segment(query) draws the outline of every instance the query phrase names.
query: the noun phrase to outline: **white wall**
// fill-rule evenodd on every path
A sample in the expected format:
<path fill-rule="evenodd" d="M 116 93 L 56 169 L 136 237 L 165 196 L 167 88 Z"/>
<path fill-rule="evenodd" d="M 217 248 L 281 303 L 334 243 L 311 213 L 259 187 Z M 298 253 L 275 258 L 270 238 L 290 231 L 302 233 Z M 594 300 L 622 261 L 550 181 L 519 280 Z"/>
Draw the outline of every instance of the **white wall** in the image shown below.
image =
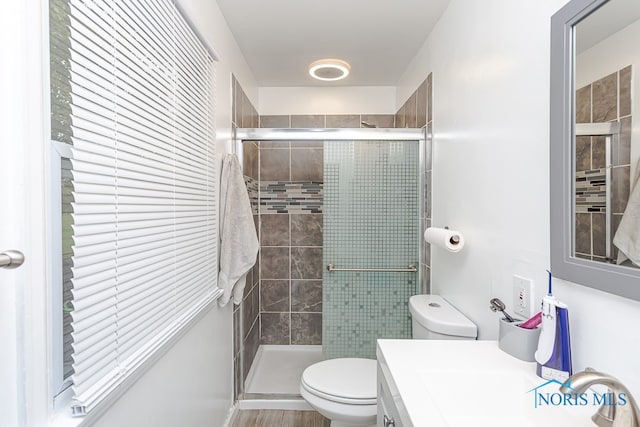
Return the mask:
<path fill-rule="evenodd" d="M 222 311 L 214 307 L 209 313 L 183 336 L 180 341 L 119 399 L 93 426 L 100 427 L 133 427 L 148 426 L 185 427 L 222 426 L 231 405 L 231 324 L 227 319 L 227 310 Z"/>
<path fill-rule="evenodd" d="M 433 72 L 434 106 L 433 225 L 456 228 L 464 232 L 467 244 L 461 253 L 453 255 L 434 248 L 432 255 L 432 292 L 441 294 L 478 324 L 480 339 L 496 339 L 498 316 L 488 309 L 490 297 L 500 297 L 508 306 L 512 306 L 512 274 L 518 274 L 535 279 L 537 304 L 543 295 L 549 258 L 549 36 L 551 15 L 564 4 L 566 0 L 548 0 L 536 2 L 516 2 L 509 0 L 487 0 L 482 2 L 453 0 L 399 84 L 398 104 L 411 93 L 402 88 L 415 88 L 427 72 Z M 640 396 L 640 379 L 637 362 L 640 355 L 640 344 L 636 328 L 640 321 L 640 303 L 589 289 L 572 283 L 557 281 L 554 293 L 570 307 L 574 370 L 590 366 L 618 376 L 630 387 L 636 396 Z"/>
<path fill-rule="evenodd" d="M 640 86 L 637 82 L 637 77 L 640 70 L 640 49 L 637 42 L 640 38 L 640 20 L 632 24 L 578 55 L 577 60 L 576 88 L 580 88 L 627 66 L 632 64 L 632 111 L 631 169 L 632 184 L 639 171 L 638 166 L 640 155 L 640 117 L 632 117 L 640 111 Z"/>
<path fill-rule="evenodd" d="M 171 427 L 179 426 L 184 427 L 222 426 L 233 403 L 232 322 L 232 313 L 230 304 L 222 310 L 216 305 L 200 320 L 94 424 L 100 427 L 136 427 L 140 426 Z M 199 0 L 179 0 L 180 5 L 201 34 L 220 57 L 217 65 L 216 116 L 216 144 L 219 160 L 223 152 L 229 151 L 231 134 L 231 73 L 235 74 L 253 103 L 257 103 L 257 87 L 251 72 L 242 55 L 215 1 Z"/>
<path fill-rule="evenodd" d="M 395 87 L 384 87 L 379 87 L 259 87 L 259 99 L 258 110 L 261 115 L 318 114 L 395 114 L 397 109 L 395 104 L 396 92 Z"/>
<path fill-rule="evenodd" d="M 218 151 L 231 151 L 231 135 L 230 126 L 232 118 L 231 104 L 232 100 L 231 73 L 235 75 L 253 105 L 258 105 L 258 88 L 252 73 L 245 60 L 216 2 L 204 0 L 177 0 L 184 12 L 203 37 L 219 56 L 216 73 L 216 137 Z"/>

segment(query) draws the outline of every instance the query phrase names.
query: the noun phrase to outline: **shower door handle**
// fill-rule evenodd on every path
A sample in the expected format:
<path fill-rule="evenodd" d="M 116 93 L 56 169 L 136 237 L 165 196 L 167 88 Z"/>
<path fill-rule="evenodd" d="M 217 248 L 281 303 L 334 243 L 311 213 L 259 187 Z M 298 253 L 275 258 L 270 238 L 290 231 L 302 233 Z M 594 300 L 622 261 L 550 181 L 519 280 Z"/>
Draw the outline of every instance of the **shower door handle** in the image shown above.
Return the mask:
<path fill-rule="evenodd" d="M 13 269 L 18 267 L 23 264 L 25 259 L 24 255 L 20 251 L 14 250 L 8 250 L 0 254 L 0 268 Z"/>

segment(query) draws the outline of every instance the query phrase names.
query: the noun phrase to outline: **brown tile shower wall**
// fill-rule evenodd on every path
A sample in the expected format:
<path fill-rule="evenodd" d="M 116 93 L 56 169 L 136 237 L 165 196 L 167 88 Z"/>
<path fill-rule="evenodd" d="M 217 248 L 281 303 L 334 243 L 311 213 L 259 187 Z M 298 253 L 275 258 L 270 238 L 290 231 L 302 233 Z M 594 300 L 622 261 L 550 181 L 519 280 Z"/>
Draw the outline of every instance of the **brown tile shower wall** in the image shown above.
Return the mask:
<path fill-rule="evenodd" d="M 321 344 L 322 304 L 322 214 L 300 214 L 273 213 L 260 215 L 262 235 L 261 251 L 262 255 L 261 266 L 260 298 L 261 344 Z"/>
<path fill-rule="evenodd" d="M 248 274 L 242 304 L 233 307 L 233 332 L 234 378 L 234 395 L 236 399 L 243 391 L 243 385 L 258 348 L 260 339 L 259 304 L 259 275 L 260 267 L 258 254 L 258 261 Z M 257 143 L 247 141 L 243 146 L 243 171 L 253 210 L 256 229 L 259 233 L 258 201 L 258 185 L 259 181 L 258 168 L 259 151 Z M 259 120 L 257 112 L 251 103 L 237 80 L 233 77 L 232 104 L 232 129 L 243 127 L 257 127 Z"/>
<path fill-rule="evenodd" d="M 395 128 L 420 128 L 425 130 L 426 136 L 422 160 L 424 164 L 423 189 L 423 199 L 424 205 L 421 210 L 421 236 L 427 227 L 431 226 L 432 204 L 431 190 L 432 186 L 432 148 L 433 142 L 432 121 L 433 101 L 432 92 L 433 84 L 431 72 L 398 111 L 395 116 Z M 431 247 L 421 237 L 421 249 L 422 257 L 420 261 L 421 275 L 421 293 L 430 293 Z"/>
<path fill-rule="evenodd" d="M 619 122 L 621 127 L 620 136 L 617 143 L 611 149 L 612 172 L 612 239 L 615 234 L 627 204 L 630 188 L 630 156 L 632 119 L 631 112 L 631 65 L 602 78 L 576 91 L 576 123 Z M 606 261 L 606 217 L 604 190 L 606 165 L 605 160 L 605 136 L 582 136 L 576 138 L 576 255 L 588 259 Z M 612 255 L 613 259 L 617 259 L 617 250 L 614 246 Z"/>
<path fill-rule="evenodd" d="M 260 186 L 261 190 L 260 205 L 261 249 L 260 313 L 260 344 L 321 344 L 322 306 L 322 215 L 323 148 L 321 144 L 288 142 L 260 142 Z M 298 189 L 311 186 L 316 190 L 311 194 L 301 194 Z M 312 115 L 307 123 L 315 123 L 320 119 Z"/>
<path fill-rule="evenodd" d="M 394 114 L 343 114 L 339 115 L 260 115 L 260 128 L 365 128 L 370 126 L 363 124 L 363 122 L 378 128 L 394 128 L 395 118 Z M 316 145 L 321 146 L 321 142 Z M 281 143 L 271 143 L 274 144 L 283 144 Z"/>
<path fill-rule="evenodd" d="M 323 144 L 319 142 L 278 141 L 260 143 L 259 177 L 260 184 L 261 264 L 260 295 L 260 344 L 271 344 L 318 345 L 322 343 L 322 262 L 323 226 L 322 203 L 323 165 Z M 362 122 L 381 128 L 394 128 L 394 115 L 371 115 L 350 114 L 346 115 L 260 115 L 260 128 L 351 128 L 366 127 Z"/>

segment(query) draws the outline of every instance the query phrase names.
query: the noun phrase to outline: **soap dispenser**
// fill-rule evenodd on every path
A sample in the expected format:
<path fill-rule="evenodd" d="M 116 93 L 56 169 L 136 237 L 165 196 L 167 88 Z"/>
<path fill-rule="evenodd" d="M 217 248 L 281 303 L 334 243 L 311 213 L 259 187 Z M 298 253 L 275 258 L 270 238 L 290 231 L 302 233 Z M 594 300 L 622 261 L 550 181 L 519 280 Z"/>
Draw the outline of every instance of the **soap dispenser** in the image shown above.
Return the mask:
<path fill-rule="evenodd" d="M 542 299 L 542 330 L 539 338 L 537 351 L 535 353 L 535 359 L 537 362 L 537 375 L 546 379 L 555 379 L 561 382 L 566 381 L 572 374 L 571 349 L 570 342 L 568 309 L 567 305 L 559 301 L 552 293 L 552 273 L 548 271 L 549 276 L 548 289 L 548 294 Z"/>

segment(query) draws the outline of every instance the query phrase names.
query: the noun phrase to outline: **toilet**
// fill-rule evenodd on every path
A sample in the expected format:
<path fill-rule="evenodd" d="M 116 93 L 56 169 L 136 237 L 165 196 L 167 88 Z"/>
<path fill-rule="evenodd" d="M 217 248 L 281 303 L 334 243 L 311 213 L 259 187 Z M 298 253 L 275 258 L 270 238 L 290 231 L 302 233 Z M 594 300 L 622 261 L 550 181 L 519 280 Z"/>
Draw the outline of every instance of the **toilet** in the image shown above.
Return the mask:
<path fill-rule="evenodd" d="M 477 337 L 477 327 L 475 324 L 439 295 L 415 295 L 409 298 L 409 308 L 412 320 L 412 335 L 414 339 L 451 340 L 475 340 Z"/>
<path fill-rule="evenodd" d="M 375 360 L 360 358 L 338 358 L 317 362 L 304 370 L 300 386 L 300 393 L 310 406 L 331 421 L 331 427 L 372 427 L 376 426 L 377 406 L 377 365 Z M 415 295 L 410 298 L 409 307 L 412 318 L 413 339 L 477 339 L 477 326 L 439 295 Z"/>

